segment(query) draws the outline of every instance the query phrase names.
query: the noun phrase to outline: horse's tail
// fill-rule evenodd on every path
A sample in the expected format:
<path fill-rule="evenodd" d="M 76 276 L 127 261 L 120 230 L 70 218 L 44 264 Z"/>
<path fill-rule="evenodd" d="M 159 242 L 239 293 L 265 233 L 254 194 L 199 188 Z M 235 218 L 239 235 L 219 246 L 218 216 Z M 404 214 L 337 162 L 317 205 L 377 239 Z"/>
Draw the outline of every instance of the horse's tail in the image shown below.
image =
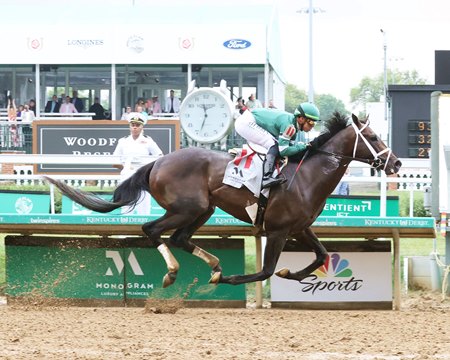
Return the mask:
<path fill-rule="evenodd" d="M 126 205 L 134 208 L 140 199 L 141 193 L 142 191 L 146 191 L 150 193 L 149 180 L 150 173 L 153 167 L 154 163 L 153 162 L 138 169 L 134 174 L 119 185 L 114 192 L 113 197 L 113 204 L 122 204 L 118 206 Z"/>
<path fill-rule="evenodd" d="M 47 176 L 43 176 L 48 182 L 54 185 L 66 196 L 72 200 L 93 211 L 104 213 L 110 212 L 122 206 L 129 206 L 134 207 L 139 200 L 141 191 L 150 191 L 149 184 L 149 175 L 153 166 L 154 162 L 146 165 L 137 170 L 136 173 L 119 185 L 114 192 L 112 201 L 106 200 L 92 193 L 73 188 L 62 181 L 51 178 Z"/>

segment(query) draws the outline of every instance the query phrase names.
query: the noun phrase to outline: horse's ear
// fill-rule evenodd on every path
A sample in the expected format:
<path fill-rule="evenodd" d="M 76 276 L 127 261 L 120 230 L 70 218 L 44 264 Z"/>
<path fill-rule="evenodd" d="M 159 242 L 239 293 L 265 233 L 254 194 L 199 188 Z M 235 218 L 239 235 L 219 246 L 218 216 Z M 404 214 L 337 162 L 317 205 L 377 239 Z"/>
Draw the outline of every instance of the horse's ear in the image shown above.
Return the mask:
<path fill-rule="evenodd" d="M 352 118 L 353 122 L 357 125 L 359 124 L 359 120 L 357 116 L 356 115 L 352 113 Z"/>

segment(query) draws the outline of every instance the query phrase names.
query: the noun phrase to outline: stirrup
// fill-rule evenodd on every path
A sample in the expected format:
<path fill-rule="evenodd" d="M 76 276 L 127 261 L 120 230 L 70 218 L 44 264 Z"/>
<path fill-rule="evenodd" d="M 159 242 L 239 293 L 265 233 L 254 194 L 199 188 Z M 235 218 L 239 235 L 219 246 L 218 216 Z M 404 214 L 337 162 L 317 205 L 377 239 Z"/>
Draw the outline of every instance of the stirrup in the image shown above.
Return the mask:
<path fill-rule="evenodd" d="M 278 185 L 283 183 L 287 181 L 286 180 L 285 178 L 275 178 L 270 177 L 263 179 L 261 189 L 264 189 Z"/>

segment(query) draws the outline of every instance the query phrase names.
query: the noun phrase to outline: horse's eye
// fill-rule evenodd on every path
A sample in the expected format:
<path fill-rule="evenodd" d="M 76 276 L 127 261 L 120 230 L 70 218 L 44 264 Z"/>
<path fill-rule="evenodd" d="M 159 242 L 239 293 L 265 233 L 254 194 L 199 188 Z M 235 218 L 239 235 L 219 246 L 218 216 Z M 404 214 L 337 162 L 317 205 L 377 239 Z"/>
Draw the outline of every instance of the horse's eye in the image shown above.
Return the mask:
<path fill-rule="evenodd" d="M 372 135 L 370 138 L 371 141 L 377 141 L 378 139 L 379 138 L 375 135 Z"/>

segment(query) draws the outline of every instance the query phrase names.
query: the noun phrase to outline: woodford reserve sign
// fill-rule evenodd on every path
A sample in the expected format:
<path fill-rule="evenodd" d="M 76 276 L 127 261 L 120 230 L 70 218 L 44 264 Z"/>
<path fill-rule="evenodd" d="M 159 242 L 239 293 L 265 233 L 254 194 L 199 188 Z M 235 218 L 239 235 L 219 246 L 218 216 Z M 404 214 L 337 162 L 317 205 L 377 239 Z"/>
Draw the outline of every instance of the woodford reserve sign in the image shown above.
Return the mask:
<path fill-rule="evenodd" d="M 98 121 L 86 120 L 60 120 L 52 121 L 48 120 L 42 121 L 33 121 L 33 154 L 98 155 L 112 155 L 119 139 L 130 134 L 127 121 L 114 121 L 102 120 Z M 151 136 L 165 155 L 180 148 L 180 126 L 178 120 L 149 120 L 144 129 L 144 134 Z M 61 173 L 84 174 L 93 173 L 114 174 L 118 171 L 110 165 L 56 164 L 38 164 L 35 170 L 36 173 Z"/>

